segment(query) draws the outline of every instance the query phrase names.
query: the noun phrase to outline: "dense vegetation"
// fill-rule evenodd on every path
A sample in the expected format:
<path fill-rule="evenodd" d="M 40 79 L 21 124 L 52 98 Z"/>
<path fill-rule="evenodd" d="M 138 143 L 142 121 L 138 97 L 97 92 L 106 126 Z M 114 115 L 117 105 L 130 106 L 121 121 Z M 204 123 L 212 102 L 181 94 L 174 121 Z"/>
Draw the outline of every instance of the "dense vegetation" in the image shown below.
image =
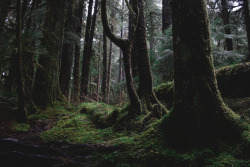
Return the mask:
<path fill-rule="evenodd" d="M 114 0 L 1 0 L 0 6 L 0 162 L 6 166 L 148 166 L 201 166 L 234 166 L 245 167 L 250 166 L 250 44 L 250 20 L 248 0 Z"/>

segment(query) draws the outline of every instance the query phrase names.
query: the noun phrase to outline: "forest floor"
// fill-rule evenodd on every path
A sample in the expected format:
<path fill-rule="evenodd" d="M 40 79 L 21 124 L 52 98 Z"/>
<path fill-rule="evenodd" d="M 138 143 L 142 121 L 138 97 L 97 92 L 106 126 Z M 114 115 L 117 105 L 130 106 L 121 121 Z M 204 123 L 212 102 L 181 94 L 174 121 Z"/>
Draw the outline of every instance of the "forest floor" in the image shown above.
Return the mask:
<path fill-rule="evenodd" d="M 86 166 L 101 166 L 105 167 L 116 166 L 183 166 L 181 167 L 190 166 L 233 166 L 246 167 L 250 166 L 249 149 L 242 148 L 242 143 L 231 146 L 223 143 L 217 146 L 216 150 L 208 147 L 191 150 L 181 151 L 176 150 L 165 145 L 164 139 L 156 129 L 155 124 L 150 125 L 142 132 L 128 130 L 118 131 L 113 127 L 114 123 L 112 119 L 114 113 L 122 116 L 124 109 L 122 106 L 112 106 L 102 103 L 83 103 L 77 106 L 70 106 L 57 102 L 53 107 L 49 107 L 44 111 L 33 114 L 28 117 L 27 123 L 20 123 L 15 119 L 16 115 L 16 97 L 0 90 L 0 161 L 3 166 Z M 232 108 L 236 113 L 240 114 L 242 119 L 250 124 L 250 96 L 243 98 L 225 98 L 224 100 L 230 108 Z"/>

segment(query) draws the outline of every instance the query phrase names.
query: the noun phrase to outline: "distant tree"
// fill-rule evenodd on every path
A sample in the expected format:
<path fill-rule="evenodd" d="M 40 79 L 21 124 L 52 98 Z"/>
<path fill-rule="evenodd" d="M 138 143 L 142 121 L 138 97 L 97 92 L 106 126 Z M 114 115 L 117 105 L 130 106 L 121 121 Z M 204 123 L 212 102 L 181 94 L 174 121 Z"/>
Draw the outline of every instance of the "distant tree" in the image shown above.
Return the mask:
<path fill-rule="evenodd" d="M 208 29 L 209 23 L 207 12 L 206 0 L 176 0 L 172 2 L 173 34 L 174 56 L 174 106 L 170 113 L 164 117 L 162 127 L 166 133 L 168 141 L 181 146 L 185 146 L 188 144 L 205 144 L 203 142 L 212 138 L 215 137 L 227 140 L 239 140 L 242 129 L 242 124 L 237 116 L 224 103 L 220 95 L 216 82 L 214 68 L 212 63 L 210 34 Z"/>
<path fill-rule="evenodd" d="M 89 3 L 87 20 L 85 36 L 84 50 L 83 55 L 82 69 L 81 86 L 81 90 L 80 95 L 81 93 L 81 98 L 85 99 L 87 95 L 88 91 L 89 76 L 90 62 L 92 50 L 93 41 L 95 29 L 97 13 L 98 13 L 98 0 L 95 0 L 95 4 L 94 8 L 93 17 L 92 14 L 92 8 L 93 0 L 90 0 Z M 92 17 L 92 21 L 91 18 L 91 16 Z"/>
<path fill-rule="evenodd" d="M 110 103 L 110 96 L 111 92 L 109 91 L 111 91 L 110 86 L 111 88 L 111 81 L 112 71 L 111 73 L 112 69 L 112 53 L 113 45 L 112 41 L 110 41 L 109 50 L 108 66 L 107 86 L 107 103 Z M 111 30 L 113 33 L 113 26 L 111 26 Z"/>
<path fill-rule="evenodd" d="M 158 109 L 164 113 L 165 115 L 167 111 L 165 108 L 157 99 L 154 93 L 153 88 L 153 81 L 150 62 L 146 36 L 146 25 L 144 15 L 144 4 L 143 0 L 137 0 L 138 4 L 139 13 L 138 20 L 135 33 L 134 43 L 136 43 L 136 51 L 138 67 L 139 77 L 139 85 L 138 90 L 137 92 L 139 96 L 144 109 L 149 111 L 156 111 L 156 105 L 154 104 L 157 104 Z M 157 117 L 161 117 L 162 116 L 160 113 L 156 113 L 159 114 Z M 155 110 L 154 109 L 155 106 Z"/>
<path fill-rule="evenodd" d="M 231 35 L 230 20 L 230 14 L 228 4 L 228 0 L 221 0 L 221 5 L 222 9 L 221 10 L 223 11 L 221 11 L 224 28 L 225 34 L 227 35 Z M 225 40 L 226 46 L 226 50 L 229 51 L 233 50 L 233 42 L 232 38 L 226 37 Z"/>
<path fill-rule="evenodd" d="M 244 15 L 246 27 L 247 32 L 248 46 L 248 61 L 250 61 L 250 22 L 249 7 L 249 1 L 247 0 L 243 0 Z"/>
<path fill-rule="evenodd" d="M 69 94 L 70 90 L 70 84 L 71 78 L 72 66 L 75 49 L 75 43 L 70 36 L 75 33 L 75 23 L 76 25 L 75 17 L 75 12 L 76 0 L 69 0 L 71 1 L 67 1 L 66 13 L 66 17 L 64 35 L 64 40 L 61 58 L 61 64 L 59 82 L 61 91 L 64 96 L 69 100 L 70 100 Z"/>
<path fill-rule="evenodd" d="M 79 38 L 78 42 L 75 46 L 75 53 L 74 62 L 73 79 L 73 102 L 76 103 L 80 102 L 80 64 L 81 44 L 82 27 L 83 17 L 83 12 L 85 5 L 86 0 L 79 0 L 79 4 L 76 9 L 75 13 L 76 21 L 76 34 L 77 34 Z"/>
<path fill-rule="evenodd" d="M 38 63 L 40 65 L 36 72 L 35 76 L 33 92 L 32 97 L 33 102 L 38 108 L 45 109 L 49 105 L 53 103 L 60 95 L 59 80 L 59 61 L 61 53 L 63 41 L 63 34 L 65 18 L 65 0 L 50 0 L 46 2 L 46 13 L 44 18 L 43 29 L 43 37 L 41 40 L 41 44 L 44 51 L 39 57 Z"/>
<path fill-rule="evenodd" d="M 0 17 L 0 39 L 1 37 L 3 32 L 5 28 L 5 21 L 6 19 L 10 8 L 9 8 L 12 2 L 11 0 L 2 0 L 0 3 L 0 12 L 1 10 Z"/>
<path fill-rule="evenodd" d="M 138 77 L 138 70 L 137 55 L 136 48 L 137 43 L 135 41 L 132 46 L 131 53 L 131 61 L 132 73 L 133 77 Z M 135 24 L 135 20 L 134 20 L 135 18 L 133 13 L 131 12 L 129 12 L 129 38 L 133 40 L 133 36 L 134 34 L 133 29 L 135 29 L 134 24 Z M 131 7 L 134 11 L 138 11 L 138 5 L 137 0 L 130 0 L 129 3 Z"/>
<path fill-rule="evenodd" d="M 22 61 L 22 46 L 21 41 L 22 27 L 21 6 L 21 2 L 22 1 L 18 0 L 16 2 L 16 10 L 17 14 L 16 19 L 17 23 L 16 24 L 16 44 L 17 50 L 16 54 L 17 58 L 17 77 L 16 82 L 17 80 L 18 96 L 18 115 L 19 115 L 18 119 L 23 122 L 27 121 L 26 120 L 26 114 L 24 100 L 24 88 L 23 84 Z"/>
<path fill-rule="evenodd" d="M 107 85 L 108 69 L 108 62 L 107 47 L 107 38 L 105 32 L 103 32 L 103 68 L 102 83 L 102 88 L 101 86 L 103 101 L 106 102 L 107 98 Z"/>
<path fill-rule="evenodd" d="M 129 95 L 130 105 L 130 114 L 140 113 L 141 111 L 141 104 L 138 96 L 135 89 L 132 76 L 131 67 L 131 58 L 132 40 L 130 39 L 122 39 L 118 37 L 115 36 L 112 32 L 108 24 L 107 14 L 106 9 L 106 0 L 102 0 L 102 9 L 101 13 L 102 17 L 102 22 L 104 30 L 109 39 L 115 44 L 120 47 L 123 53 L 123 55 L 125 70 L 126 79 L 128 95 Z M 135 26 L 133 26 L 135 29 L 136 23 Z M 135 15 L 137 15 L 136 12 Z M 135 31 L 133 30 L 132 30 L 133 32 Z"/>
<path fill-rule="evenodd" d="M 170 26 L 172 22 L 171 14 L 170 5 L 170 0 L 162 0 L 162 32 L 164 33 Z"/>

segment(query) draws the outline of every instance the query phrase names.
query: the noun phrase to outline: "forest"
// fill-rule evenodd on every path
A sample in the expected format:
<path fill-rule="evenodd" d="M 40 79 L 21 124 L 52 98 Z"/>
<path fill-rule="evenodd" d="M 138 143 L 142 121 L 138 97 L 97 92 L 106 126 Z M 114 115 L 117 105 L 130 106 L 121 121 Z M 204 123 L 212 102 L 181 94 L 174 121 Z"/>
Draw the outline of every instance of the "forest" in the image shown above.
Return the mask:
<path fill-rule="evenodd" d="M 0 0 L 0 167 L 48 167 L 52 166 L 71 167 L 250 167 L 250 25 L 249 0 Z"/>

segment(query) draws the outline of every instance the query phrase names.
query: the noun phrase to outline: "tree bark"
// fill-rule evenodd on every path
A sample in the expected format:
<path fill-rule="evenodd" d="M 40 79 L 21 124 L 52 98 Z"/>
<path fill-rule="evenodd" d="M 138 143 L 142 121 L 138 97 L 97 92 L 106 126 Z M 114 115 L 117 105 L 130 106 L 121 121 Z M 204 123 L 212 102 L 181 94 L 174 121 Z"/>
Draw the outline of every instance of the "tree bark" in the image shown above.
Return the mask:
<path fill-rule="evenodd" d="M 204 144 L 204 142 L 208 142 L 214 137 L 218 137 L 222 139 L 229 140 L 239 139 L 242 126 L 238 118 L 230 109 L 226 107 L 219 93 L 216 81 L 213 63 L 211 55 L 211 44 L 209 30 L 209 22 L 207 13 L 206 0 L 176 0 L 172 2 L 173 30 L 174 62 L 174 105 L 171 111 L 163 120 L 162 128 L 166 133 L 169 143 L 181 146 L 196 144 Z"/>
<path fill-rule="evenodd" d="M 136 43 L 137 61 L 138 65 L 139 79 L 139 86 L 137 92 L 139 96 L 144 110 L 149 111 L 155 111 L 158 113 L 153 112 L 149 117 L 159 117 L 159 119 L 162 115 L 167 113 L 167 111 L 165 107 L 158 101 L 154 93 L 153 88 L 153 82 L 151 68 L 150 61 L 147 44 L 146 33 L 146 27 L 144 15 L 144 4 L 143 0 L 138 0 L 139 15 L 138 19 L 137 28 L 135 34 L 134 43 Z M 159 108 L 156 110 L 156 106 Z"/>
<path fill-rule="evenodd" d="M 70 82 L 71 78 L 72 64 L 74 53 L 75 47 L 73 43 L 64 43 L 63 45 L 63 49 L 61 59 L 61 64 L 59 80 L 60 88 L 62 93 L 66 98 L 69 102 L 70 98 L 69 96 L 70 90 Z"/>
<path fill-rule="evenodd" d="M 99 50 L 98 59 L 97 64 L 98 62 L 98 68 L 97 66 L 98 70 L 98 74 L 97 78 L 98 76 L 97 81 L 97 102 L 99 102 L 100 97 L 99 99 L 100 95 L 100 72 L 101 74 L 100 69 L 100 62 L 101 48 L 101 43 L 99 40 Z"/>
<path fill-rule="evenodd" d="M 133 114 L 140 113 L 141 111 L 141 104 L 135 89 L 134 87 L 131 69 L 131 51 L 132 45 L 130 40 L 126 39 L 122 39 L 117 37 L 112 33 L 110 28 L 108 25 L 106 10 L 106 0 L 102 0 L 102 13 L 101 11 L 102 18 L 102 22 L 104 30 L 106 34 L 113 43 L 120 47 L 123 53 L 124 62 L 126 79 L 127 86 L 127 90 L 129 95 L 130 105 L 130 112 L 128 113 Z"/>
<path fill-rule="evenodd" d="M 37 70 L 35 77 L 32 99 L 35 105 L 41 109 L 45 109 L 50 103 L 51 106 L 59 95 L 59 86 L 58 88 L 59 82 L 59 59 L 61 54 L 63 37 L 64 26 L 65 16 L 65 0 L 51 0 L 46 2 L 46 12 L 43 25 L 43 38 L 41 39 L 41 43 L 42 47 L 47 51 L 42 53 L 39 58 L 39 63 L 41 66 Z"/>
<path fill-rule="evenodd" d="M 110 42 L 109 54 L 108 63 L 108 71 L 107 86 L 107 103 L 110 103 L 110 94 L 111 88 L 110 90 L 111 82 L 111 78 L 112 74 L 111 69 L 112 71 L 112 52 L 113 44 L 111 40 Z M 113 32 L 113 27 L 111 27 L 111 31 Z"/>
<path fill-rule="evenodd" d="M 16 1 L 17 8 L 16 10 L 17 14 L 16 18 L 17 22 L 16 31 L 16 39 L 17 55 L 16 53 L 17 59 L 17 79 L 18 97 L 18 119 L 23 122 L 26 122 L 26 114 L 24 100 L 24 90 L 23 81 L 22 64 L 22 53 L 21 36 L 22 28 L 21 11 L 21 1 L 19 0 Z"/>
<path fill-rule="evenodd" d="M 138 75 L 138 63 L 137 61 L 138 57 L 136 49 L 137 48 L 137 44 L 135 41 L 132 46 L 131 53 L 131 59 L 132 73 L 133 77 L 138 77 L 139 73 Z M 135 29 L 134 25 L 135 21 L 134 19 L 135 19 L 134 15 L 131 11 L 129 14 L 129 38 L 132 42 L 134 34 L 133 29 Z M 138 5 L 137 0 L 130 0 L 129 2 L 131 7 L 134 11 L 138 12 Z"/>
<path fill-rule="evenodd" d="M 222 10 L 222 17 L 224 28 L 225 34 L 227 35 L 231 35 L 231 29 L 229 24 L 230 24 L 229 18 L 230 16 L 230 12 L 228 10 L 228 4 L 227 0 L 221 0 Z M 233 50 L 233 42 L 232 38 L 225 38 L 226 47 L 227 51 L 229 51 Z"/>
<path fill-rule="evenodd" d="M 59 81 L 60 87 L 62 94 L 66 97 L 69 102 L 70 100 L 70 84 L 71 78 L 72 66 L 75 48 L 75 45 L 73 41 L 69 41 L 67 38 L 66 34 L 64 34 L 66 41 L 64 41 L 62 53 L 61 58 L 61 64 Z M 73 33 L 75 32 L 74 28 L 75 26 L 74 15 L 74 8 L 76 5 L 76 0 L 72 0 L 67 3 L 66 15 L 65 30 L 66 33 L 72 32 Z"/>
<path fill-rule="evenodd" d="M 80 39 L 81 39 L 82 30 L 83 14 L 83 10 L 85 6 L 85 0 L 80 0 L 79 3 L 79 7 L 76 12 L 77 21 L 76 28 L 76 33 L 79 37 L 78 45 L 77 43 L 75 46 L 75 56 L 74 61 L 73 82 L 73 102 L 75 103 L 79 103 L 80 101 L 80 62 L 81 46 L 80 48 L 81 43 Z"/>
<path fill-rule="evenodd" d="M 95 1 L 95 5 L 94 10 L 92 21 L 91 22 L 91 17 L 93 0 L 90 0 L 89 5 L 87 21 L 85 37 L 84 51 L 83 54 L 82 72 L 81 87 L 81 98 L 85 99 L 87 95 L 88 91 L 89 72 L 90 66 L 90 62 L 92 50 L 92 46 L 94 34 L 95 27 L 97 14 L 98 10 L 98 0 Z M 90 29 L 90 25 L 91 23 L 91 27 Z M 91 3 L 92 1 L 92 5 Z"/>
<path fill-rule="evenodd" d="M 102 90 L 101 88 L 102 92 L 103 102 L 107 102 L 107 82 L 108 72 L 107 74 L 108 70 L 108 64 L 107 49 L 107 38 L 105 32 L 103 32 L 103 69 L 102 84 Z"/>
<path fill-rule="evenodd" d="M 170 0 L 162 0 L 162 33 L 166 33 L 164 32 L 169 28 L 172 23 L 171 10 L 170 4 Z"/>
<path fill-rule="evenodd" d="M 247 0 L 243 0 L 243 5 L 244 11 L 245 21 L 247 33 L 248 47 L 248 55 L 247 60 L 250 61 L 250 23 L 249 8 L 249 1 Z"/>
<path fill-rule="evenodd" d="M 11 6 L 11 0 L 4 0 L 0 2 L 0 11 L 1 9 L 0 18 L 0 39 L 2 36 L 2 34 L 4 30 L 5 25 L 5 21 L 8 15 L 9 9 L 10 4 Z"/>

